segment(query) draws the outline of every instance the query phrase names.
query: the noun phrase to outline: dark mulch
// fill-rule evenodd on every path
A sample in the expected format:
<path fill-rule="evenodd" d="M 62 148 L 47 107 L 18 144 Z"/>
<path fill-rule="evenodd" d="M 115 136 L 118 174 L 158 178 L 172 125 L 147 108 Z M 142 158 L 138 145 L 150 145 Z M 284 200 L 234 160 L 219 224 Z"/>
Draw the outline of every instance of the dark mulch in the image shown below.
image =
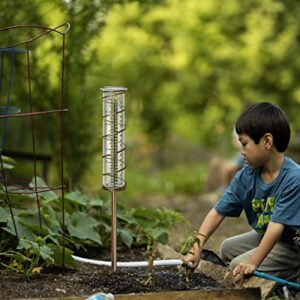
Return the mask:
<path fill-rule="evenodd" d="M 153 282 L 151 286 L 144 286 L 142 282 L 148 272 L 148 268 L 118 268 L 116 272 L 112 272 L 111 268 L 82 263 L 78 263 L 78 267 L 77 271 L 67 270 L 64 272 L 59 268 L 49 270 L 34 277 L 25 279 L 24 275 L 8 272 L 0 271 L 0 300 L 15 298 L 59 297 L 76 296 L 88 296 L 98 292 L 109 292 L 113 294 L 118 294 L 137 293 L 194 289 L 192 290 L 215 289 L 222 287 L 212 280 L 195 273 L 191 275 L 189 284 L 187 284 L 176 267 L 155 267 L 153 277 Z M 131 250 L 126 252 L 118 253 L 118 261 L 145 260 L 145 254 L 140 250 Z M 100 260 L 110 260 L 110 256 L 106 256 Z"/>

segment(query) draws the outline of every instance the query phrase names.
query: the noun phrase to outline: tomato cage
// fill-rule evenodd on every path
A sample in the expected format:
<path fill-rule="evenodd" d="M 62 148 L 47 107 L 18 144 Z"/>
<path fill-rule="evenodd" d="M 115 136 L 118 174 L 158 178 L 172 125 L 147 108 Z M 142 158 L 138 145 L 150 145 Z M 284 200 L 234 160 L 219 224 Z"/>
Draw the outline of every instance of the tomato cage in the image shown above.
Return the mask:
<path fill-rule="evenodd" d="M 64 115 L 67 110 L 64 107 L 64 80 L 66 35 L 70 28 L 70 24 L 66 23 L 53 28 L 31 25 L 23 25 L 7 27 L 0 29 L 1 42 L 0 49 L 1 56 L 0 67 L 0 120 L 1 128 L 0 151 L 0 180 L 3 187 L 4 200 L 9 209 L 15 235 L 20 240 L 21 234 L 14 211 L 12 200 L 15 195 L 29 195 L 35 200 L 38 213 L 38 226 L 41 235 L 43 231 L 43 217 L 40 200 L 42 193 L 54 191 L 60 193 L 61 201 L 62 261 L 63 268 L 65 263 L 65 242 L 64 183 L 63 155 L 64 129 Z M 58 184 L 54 186 L 41 185 L 39 179 L 38 162 L 40 158 L 39 152 L 39 139 L 41 135 L 40 128 L 43 120 L 49 117 L 53 118 L 49 121 L 58 128 L 60 139 L 59 154 L 56 160 L 58 162 L 59 176 Z M 19 140 L 28 138 L 31 145 L 26 154 L 30 159 L 32 165 L 33 179 L 30 185 L 15 182 L 11 184 L 5 158 L 11 154 L 7 149 L 9 143 L 17 144 Z M 47 54 L 55 52 L 56 56 L 50 55 L 49 70 L 50 77 L 45 79 L 43 87 L 38 85 L 34 78 L 45 76 L 37 71 L 39 63 L 39 58 L 44 57 L 45 50 Z M 43 99 L 46 95 L 47 79 L 55 82 L 56 90 L 51 92 L 52 97 L 48 102 L 54 107 L 45 106 Z M 58 70 L 53 74 L 51 67 L 52 59 L 57 59 Z M 22 130 L 18 140 L 14 135 L 13 130 L 17 125 Z"/>

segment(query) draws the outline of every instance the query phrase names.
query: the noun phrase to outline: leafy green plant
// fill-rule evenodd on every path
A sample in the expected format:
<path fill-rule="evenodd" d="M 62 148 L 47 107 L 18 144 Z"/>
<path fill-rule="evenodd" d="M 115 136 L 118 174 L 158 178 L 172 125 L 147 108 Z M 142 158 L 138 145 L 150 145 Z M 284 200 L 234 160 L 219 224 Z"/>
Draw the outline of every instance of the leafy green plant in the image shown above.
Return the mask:
<path fill-rule="evenodd" d="M 41 178 L 34 178 L 29 184 L 29 189 L 19 190 L 18 194 L 10 194 L 13 217 L 5 199 L 5 191 L 0 189 L 0 199 L 4 199 L 0 207 L 0 256 L 4 257 L 6 261 L 2 266 L 25 274 L 30 276 L 43 268 L 62 263 L 62 244 L 64 239 L 65 253 L 65 266 L 74 267 L 75 263 L 72 257 L 73 251 L 83 250 L 87 252 L 90 247 L 104 248 L 109 246 L 111 234 L 111 202 L 96 198 L 91 198 L 77 190 L 65 194 L 64 199 L 65 212 L 64 217 L 64 231 L 62 227 L 61 197 L 54 193 Z M 117 211 L 118 226 L 117 231 L 119 243 L 125 245 L 129 248 L 135 245 L 147 245 L 147 251 L 150 274 L 153 266 L 155 242 L 167 243 L 170 228 L 180 222 L 186 222 L 182 215 L 170 209 L 163 208 L 159 209 L 133 208 L 128 210 L 119 204 Z M 39 199 L 40 205 L 38 210 L 35 203 L 36 199 L 35 190 L 39 191 Z M 38 220 L 41 216 L 41 224 Z M 42 187 L 44 191 L 38 190 Z"/>
<path fill-rule="evenodd" d="M 148 272 L 146 276 L 142 281 L 143 285 L 148 286 L 152 284 L 153 280 L 153 267 L 155 248 L 155 243 L 158 242 L 165 244 L 167 243 L 170 228 L 180 223 L 186 223 L 186 221 L 182 215 L 170 209 L 164 208 L 149 209 L 143 208 L 133 209 L 133 216 L 136 222 L 137 228 L 137 240 L 141 243 L 146 243 L 147 250 L 148 268 Z"/>
<path fill-rule="evenodd" d="M 52 265 L 64 264 L 66 266 L 74 268 L 76 263 L 72 257 L 73 251 L 83 250 L 87 252 L 90 247 L 106 247 L 110 244 L 111 232 L 111 207 L 110 202 L 97 198 L 91 198 L 78 190 L 66 193 L 63 199 L 50 188 L 42 178 L 37 177 L 32 179 L 27 188 L 22 189 L 10 185 L 9 189 L 17 191 L 16 193 L 9 193 L 9 200 L 4 186 L 0 186 L 0 255 L 3 259 L 0 264 L 7 269 L 17 271 L 30 276 Z M 125 245 L 129 248 L 136 244 L 146 246 L 149 266 L 149 271 L 147 285 L 152 283 L 152 277 L 155 242 L 167 243 L 170 228 L 180 222 L 186 222 L 182 215 L 170 209 L 156 209 L 138 208 L 126 209 L 119 203 L 117 211 L 118 226 L 117 231 L 119 243 Z M 2 157 L 4 167 L 9 170 L 14 167 L 15 161 L 7 157 Z M 60 211 L 64 200 L 64 212 Z M 64 262 L 63 259 L 63 243 L 64 245 Z M 64 223 L 61 221 L 64 216 Z"/>
<path fill-rule="evenodd" d="M 154 241 L 166 244 L 168 240 L 169 232 L 170 228 L 180 223 L 185 223 L 187 222 L 183 216 L 179 213 L 171 209 L 165 208 L 156 208 L 152 209 L 146 208 L 137 208 L 129 211 L 133 218 L 136 227 L 137 241 L 141 240 L 143 241 L 148 240 L 144 237 L 151 236 Z"/>
<path fill-rule="evenodd" d="M 198 232 L 196 231 L 192 231 L 194 232 L 189 233 L 187 237 L 183 242 L 181 245 L 180 252 L 181 255 L 194 254 L 193 250 L 192 250 L 194 245 L 196 245 L 200 246 L 200 240 L 198 237 Z M 185 279 L 185 281 L 188 285 L 190 281 L 190 275 L 192 271 L 192 269 L 190 265 L 186 262 L 184 260 L 180 269 L 181 274 Z"/>
<path fill-rule="evenodd" d="M 22 238 L 19 241 L 18 245 L 15 250 L 10 250 L 0 253 L 0 256 L 4 258 L 4 262 L 1 261 L 0 264 L 7 269 L 22 273 L 27 276 L 31 276 L 35 274 L 39 273 L 46 267 L 53 265 L 57 265 L 61 262 L 61 258 L 62 254 L 60 250 L 60 246 L 53 243 L 47 243 L 49 236 L 44 237 L 36 237 L 35 240 L 30 240 Z M 70 250 L 65 250 L 68 252 L 66 256 L 66 265 L 70 266 L 74 268 L 75 266 L 74 260 L 69 259 L 71 254 Z"/>

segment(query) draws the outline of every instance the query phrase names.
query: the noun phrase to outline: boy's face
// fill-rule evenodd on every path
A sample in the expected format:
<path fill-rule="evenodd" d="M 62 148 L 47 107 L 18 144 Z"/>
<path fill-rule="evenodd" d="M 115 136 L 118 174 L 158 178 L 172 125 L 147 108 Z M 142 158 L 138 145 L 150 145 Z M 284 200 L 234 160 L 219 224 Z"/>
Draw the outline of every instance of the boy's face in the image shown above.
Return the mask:
<path fill-rule="evenodd" d="M 269 153 L 265 146 L 265 141 L 264 137 L 261 138 L 258 144 L 255 144 L 255 143 L 252 138 L 251 138 L 246 134 L 240 134 L 239 136 L 239 140 L 241 144 L 241 153 L 250 168 L 255 169 L 255 168 L 263 166 L 266 162 L 268 158 L 268 153 Z"/>

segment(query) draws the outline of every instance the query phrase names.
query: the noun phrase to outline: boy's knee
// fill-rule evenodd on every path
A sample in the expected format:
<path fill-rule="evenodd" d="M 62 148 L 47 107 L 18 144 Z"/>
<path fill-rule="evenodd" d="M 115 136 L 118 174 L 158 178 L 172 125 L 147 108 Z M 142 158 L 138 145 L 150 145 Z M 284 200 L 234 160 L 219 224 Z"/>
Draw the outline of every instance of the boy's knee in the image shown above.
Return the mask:
<path fill-rule="evenodd" d="M 231 270 L 233 270 L 242 260 L 240 256 L 236 256 L 236 253 L 234 253 L 234 249 L 232 244 L 230 240 L 228 239 L 223 241 L 220 247 L 220 256 L 224 262 L 228 265 Z"/>
<path fill-rule="evenodd" d="M 226 263 L 230 262 L 230 261 L 232 258 L 231 251 L 230 251 L 232 247 L 229 239 L 225 239 L 221 244 L 220 247 L 220 251 L 219 249 L 221 259 Z"/>
<path fill-rule="evenodd" d="M 242 260 L 238 257 L 237 257 L 233 259 L 232 259 L 229 265 L 229 269 L 233 270 Z"/>

